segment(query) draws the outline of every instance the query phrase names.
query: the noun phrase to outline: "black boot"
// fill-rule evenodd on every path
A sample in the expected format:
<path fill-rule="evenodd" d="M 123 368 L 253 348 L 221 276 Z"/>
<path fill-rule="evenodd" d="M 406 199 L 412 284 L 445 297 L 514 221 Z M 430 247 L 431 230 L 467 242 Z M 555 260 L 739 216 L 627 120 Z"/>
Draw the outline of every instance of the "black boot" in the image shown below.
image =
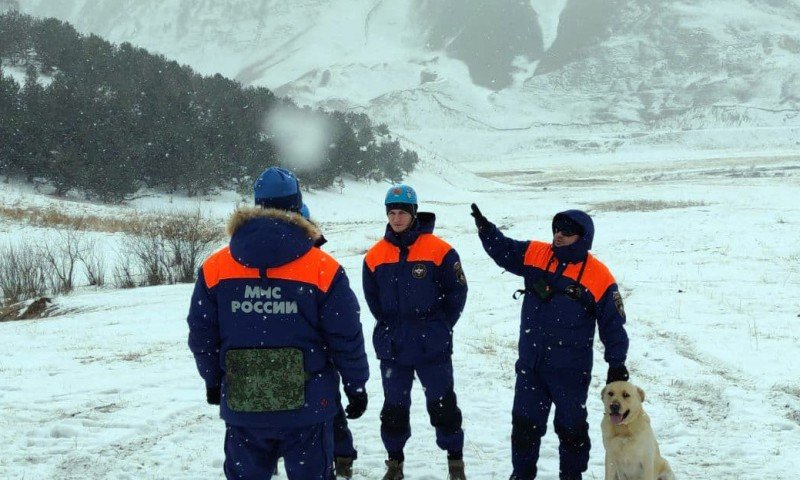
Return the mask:
<path fill-rule="evenodd" d="M 448 469 L 449 473 L 448 480 L 466 480 L 465 472 L 464 463 L 462 459 L 449 459 L 448 462 Z"/>
<path fill-rule="evenodd" d="M 353 474 L 352 471 L 353 463 L 354 459 L 350 457 L 335 457 L 335 469 L 336 477 L 339 477 L 347 479 L 351 479 Z"/>
<path fill-rule="evenodd" d="M 382 480 L 401 480 L 404 478 L 403 469 L 403 462 L 396 460 L 390 459 L 385 461 L 386 466 L 387 470 Z"/>

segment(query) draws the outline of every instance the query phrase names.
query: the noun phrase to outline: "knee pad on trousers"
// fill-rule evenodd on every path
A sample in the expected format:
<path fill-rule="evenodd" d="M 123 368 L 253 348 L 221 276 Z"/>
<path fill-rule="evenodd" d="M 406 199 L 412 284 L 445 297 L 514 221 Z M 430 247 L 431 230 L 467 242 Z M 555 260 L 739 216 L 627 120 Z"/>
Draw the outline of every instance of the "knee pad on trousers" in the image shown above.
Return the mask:
<path fill-rule="evenodd" d="M 457 398 L 455 392 L 451 390 L 444 395 L 442 399 L 427 404 L 427 408 L 430 418 L 431 425 L 442 430 L 446 433 L 456 433 L 461 428 L 462 422 L 462 414 L 457 405 Z"/>
<path fill-rule="evenodd" d="M 383 407 L 380 414 L 381 428 L 388 433 L 403 433 L 410 429 L 410 416 L 409 407 L 384 403 Z"/>
<path fill-rule="evenodd" d="M 542 425 L 527 417 L 515 414 L 512 414 L 512 432 L 511 436 L 513 445 L 520 447 L 528 447 L 535 442 L 539 441 L 546 431 L 546 423 Z"/>
<path fill-rule="evenodd" d="M 555 425 L 555 431 L 559 438 L 560 444 L 563 448 L 569 451 L 579 451 L 588 450 L 590 447 L 590 440 L 588 430 L 588 424 L 583 425 L 578 427 L 568 428 L 559 425 Z"/>

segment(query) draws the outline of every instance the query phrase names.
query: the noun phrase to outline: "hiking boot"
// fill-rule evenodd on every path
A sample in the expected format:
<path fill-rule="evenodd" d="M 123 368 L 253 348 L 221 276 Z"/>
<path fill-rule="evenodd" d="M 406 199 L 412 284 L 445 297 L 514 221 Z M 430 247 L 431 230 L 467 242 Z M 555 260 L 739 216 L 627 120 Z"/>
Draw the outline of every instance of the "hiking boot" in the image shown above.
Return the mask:
<path fill-rule="evenodd" d="M 455 460 L 450 458 L 448 461 L 448 467 L 449 473 L 448 480 L 466 480 L 463 460 L 459 459 Z"/>
<path fill-rule="evenodd" d="M 352 469 L 354 459 L 350 457 L 335 457 L 335 471 L 336 477 L 351 479 L 353 474 Z"/>
<path fill-rule="evenodd" d="M 387 469 L 386 473 L 382 480 L 401 480 L 404 478 L 403 469 L 403 462 L 396 460 L 389 459 L 385 461 Z"/>

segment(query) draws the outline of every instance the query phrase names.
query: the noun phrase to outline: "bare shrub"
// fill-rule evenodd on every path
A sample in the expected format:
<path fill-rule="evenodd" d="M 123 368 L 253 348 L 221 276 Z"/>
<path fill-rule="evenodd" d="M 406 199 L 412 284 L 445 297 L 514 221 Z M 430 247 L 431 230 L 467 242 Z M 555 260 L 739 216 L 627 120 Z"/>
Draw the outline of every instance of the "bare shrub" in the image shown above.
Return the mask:
<path fill-rule="evenodd" d="M 97 241 L 94 239 L 87 239 L 85 243 L 85 247 L 78 257 L 84 267 L 84 271 L 87 281 L 90 286 L 101 286 L 105 285 L 106 269 L 106 260 L 103 251 L 98 249 Z"/>
<path fill-rule="evenodd" d="M 123 233 L 124 254 L 120 258 L 120 263 L 114 266 L 113 285 L 122 288 L 129 288 L 137 285 L 157 285 L 167 283 L 192 282 L 201 262 L 224 236 L 224 230 L 218 223 L 203 216 L 199 209 L 192 213 L 178 215 L 169 213 L 155 214 L 133 213 L 124 217 L 111 217 L 91 215 L 74 215 L 53 207 L 40 207 L 0 206 L 0 216 L 18 221 L 24 221 L 37 226 L 67 230 L 58 243 L 43 247 L 44 256 L 55 271 L 52 286 L 54 293 L 63 293 L 73 290 L 76 262 L 82 263 L 89 285 L 105 285 L 105 257 L 88 235 L 77 233 L 90 231 Z"/>
<path fill-rule="evenodd" d="M 224 236 L 217 222 L 204 217 L 199 210 L 191 214 L 180 216 L 171 216 L 151 217 L 147 222 L 142 222 L 137 232 L 126 234 L 125 244 L 138 269 L 142 274 L 141 285 L 158 285 L 167 283 L 190 282 L 194 280 L 196 271 L 201 262 L 210 251 Z"/>
<path fill-rule="evenodd" d="M 39 254 L 38 249 L 28 244 L 24 243 L 18 246 L 9 244 L 0 250 L 0 285 L 6 305 L 33 298 L 45 296 L 48 291 L 51 274 L 51 266 Z"/>
<path fill-rule="evenodd" d="M 44 242 L 39 253 L 44 261 L 48 263 L 51 275 L 50 280 L 52 292 L 58 294 L 71 292 L 74 288 L 74 275 L 77 264 L 86 247 L 84 233 L 75 229 L 58 230 L 56 242 Z"/>
<path fill-rule="evenodd" d="M 127 252 L 123 252 L 118 258 L 113 271 L 113 285 L 117 288 L 134 288 L 136 285 L 135 276 L 133 272 L 131 255 Z"/>
<path fill-rule="evenodd" d="M 655 211 L 676 208 L 685 208 L 709 205 L 701 201 L 674 201 L 652 200 L 619 200 L 617 201 L 601 202 L 590 205 L 590 210 L 597 212 L 638 212 Z"/>
<path fill-rule="evenodd" d="M 201 262 L 223 238 L 222 231 L 217 223 L 210 219 L 204 217 L 198 209 L 191 214 L 180 217 L 169 218 L 162 226 L 162 234 L 170 256 L 169 263 L 173 280 L 177 282 L 192 282 Z"/>
<path fill-rule="evenodd" d="M 166 246 L 162 233 L 162 221 L 154 218 L 142 225 L 138 232 L 126 234 L 124 239 L 127 250 L 138 268 L 142 273 L 142 278 L 139 285 L 160 285 L 166 283 L 171 283 L 170 271 Z"/>

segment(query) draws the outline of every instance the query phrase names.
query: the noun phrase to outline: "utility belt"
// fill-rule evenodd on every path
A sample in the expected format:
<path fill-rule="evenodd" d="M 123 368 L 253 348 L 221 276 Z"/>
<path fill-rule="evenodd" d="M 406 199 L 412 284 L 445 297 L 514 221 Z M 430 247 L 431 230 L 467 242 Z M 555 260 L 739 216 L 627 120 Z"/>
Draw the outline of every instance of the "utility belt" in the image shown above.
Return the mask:
<path fill-rule="evenodd" d="M 588 299 L 590 296 L 587 290 L 580 282 L 586 266 L 586 262 L 584 261 L 579 272 L 577 279 L 562 289 L 555 288 L 548 280 L 550 263 L 553 259 L 552 256 L 545 270 L 544 276 L 540 278 L 528 288 L 516 290 L 512 295 L 515 300 L 524 295 L 532 294 L 539 298 L 543 303 L 550 301 L 556 294 L 563 294 L 572 300 L 580 302 L 588 310 L 594 313 L 595 309 L 595 303 Z"/>
<path fill-rule="evenodd" d="M 588 311 L 594 314 L 596 307 L 594 303 L 587 298 L 586 289 L 582 285 L 575 283 L 569 285 L 562 290 L 557 290 L 549 284 L 543 279 L 534 283 L 531 289 L 520 289 L 515 291 L 512 296 L 515 300 L 520 298 L 523 295 L 533 294 L 544 303 L 550 301 L 555 295 L 562 294 L 574 301 L 581 303 Z"/>
<path fill-rule="evenodd" d="M 226 381 L 227 388 L 226 393 L 228 407 L 234 412 L 274 412 L 301 409 L 305 404 L 305 385 L 310 375 L 304 370 L 304 355 L 301 349 L 294 347 L 281 347 L 279 348 L 252 348 L 228 350 L 225 355 Z"/>

